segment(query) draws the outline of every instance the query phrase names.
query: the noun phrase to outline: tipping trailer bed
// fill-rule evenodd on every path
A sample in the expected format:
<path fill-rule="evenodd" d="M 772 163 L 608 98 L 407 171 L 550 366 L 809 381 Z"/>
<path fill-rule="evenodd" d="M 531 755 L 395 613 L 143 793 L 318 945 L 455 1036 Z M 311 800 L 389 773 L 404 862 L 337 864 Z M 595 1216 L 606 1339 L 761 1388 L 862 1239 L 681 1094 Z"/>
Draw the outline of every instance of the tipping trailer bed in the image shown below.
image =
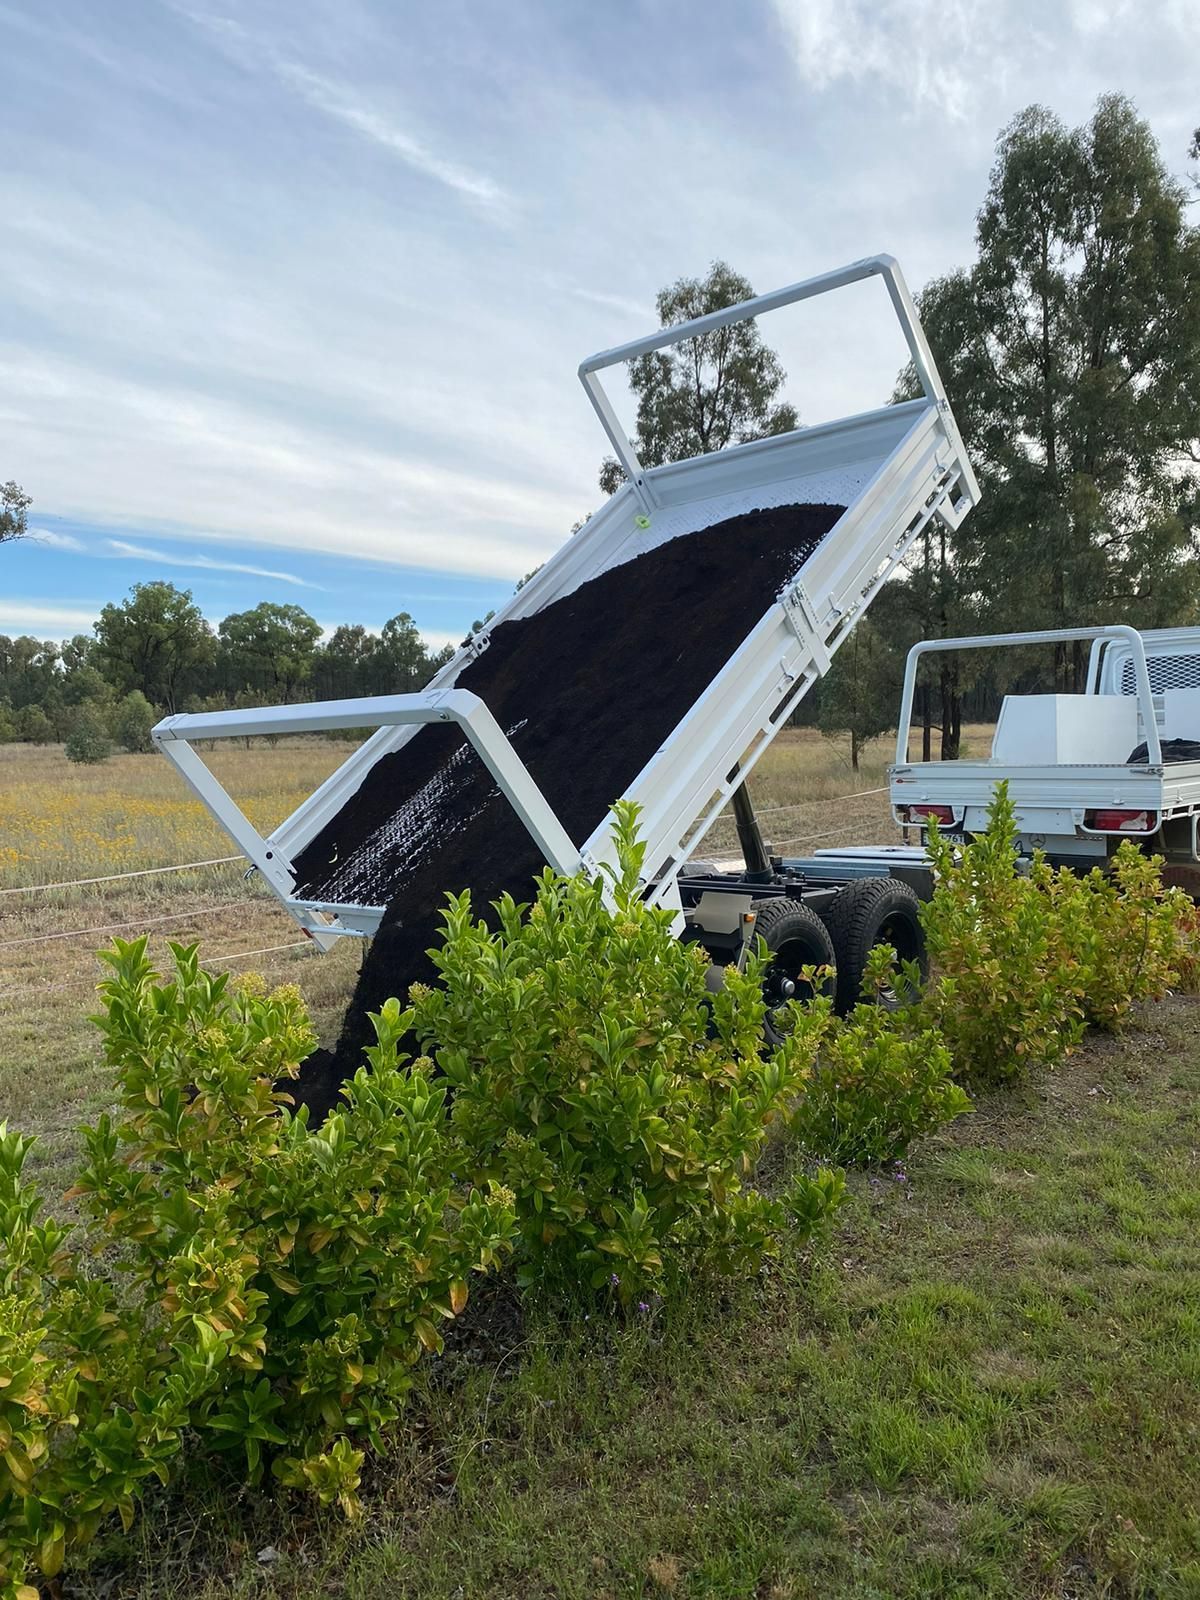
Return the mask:
<path fill-rule="evenodd" d="M 680 908 L 679 870 L 830 659 L 916 536 L 935 518 L 954 528 L 976 503 L 978 489 L 906 285 L 894 259 L 881 255 L 590 357 L 578 372 L 628 480 L 496 615 L 485 632 L 468 641 L 422 693 L 165 718 L 154 730 L 155 741 L 261 874 L 296 922 L 324 949 L 343 935 L 372 936 L 388 910 L 384 896 L 340 895 L 336 884 L 373 881 L 345 860 L 319 884 L 296 867 L 305 850 L 354 804 L 380 761 L 401 754 L 423 724 L 456 724 L 535 843 L 542 859 L 560 871 L 593 870 L 612 857 L 609 815 L 584 838 L 573 838 L 513 746 L 518 724 L 501 727 L 483 699 L 457 683 L 502 624 L 536 616 L 618 566 L 750 512 L 786 507 L 845 507 L 778 591 L 764 595 L 759 620 L 742 636 L 726 640 L 722 666 L 640 769 L 629 773 L 623 794 L 641 804 L 648 898 Z M 644 471 L 618 425 L 597 374 L 608 367 L 874 276 L 883 278 L 924 392 L 918 399 Z M 260 836 L 205 765 L 193 740 L 367 726 L 378 730 L 271 835 Z M 671 595 L 647 595 L 645 603 L 670 608 Z M 378 848 L 378 837 L 360 841 L 356 849 Z M 397 807 L 413 797 L 398 791 Z"/>
<path fill-rule="evenodd" d="M 1126 624 L 917 642 L 909 653 L 890 793 L 894 816 L 901 825 L 926 824 L 931 814 L 943 832 L 958 838 L 982 832 L 997 784 L 1005 780 L 1015 809 L 1019 848 L 1026 854 L 1041 848 L 1053 862 L 1086 870 L 1104 862 L 1126 838 L 1178 865 L 1200 863 L 1200 760 L 1179 758 L 1200 749 L 1200 628 L 1137 631 Z M 1006 695 L 989 759 L 913 763 L 908 755 L 916 676 L 921 658 L 928 654 L 954 650 L 1015 648 L 1090 641 L 1084 693 L 1072 695 Z"/>

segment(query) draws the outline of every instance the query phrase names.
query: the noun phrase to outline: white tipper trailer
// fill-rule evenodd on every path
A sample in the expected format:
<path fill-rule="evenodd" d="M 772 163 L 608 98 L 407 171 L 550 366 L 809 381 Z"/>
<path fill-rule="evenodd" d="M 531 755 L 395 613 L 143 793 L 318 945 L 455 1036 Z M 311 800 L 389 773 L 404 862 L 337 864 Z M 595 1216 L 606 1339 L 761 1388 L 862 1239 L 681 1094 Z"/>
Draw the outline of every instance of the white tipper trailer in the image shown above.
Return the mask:
<path fill-rule="evenodd" d="M 371 937 L 387 907 L 299 894 L 294 858 L 352 799 L 373 763 L 403 748 L 423 723 L 456 723 L 551 865 L 562 873 L 594 872 L 614 855 L 610 813 L 588 838 L 572 839 L 484 701 L 455 682 L 501 623 L 529 616 L 619 563 L 753 509 L 801 504 L 845 506 L 836 522 L 742 640 L 730 640 L 727 662 L 624 791 L 641 809 L 646 899 L 676 909 L 679 935 L 703 941 L 718 964 L 739 958 L 752 934 L 762 934 L 774 954 L 770 979 L 781 1000 L 791 994 L 801 965 L 836 961 L 839 1005 L 852 1003 L 867 950 L 885 938 L 909 959 L 923 956 L 914 887 L 921 884 L 920 852 L 902 848 L 795 863 L 767 857 L 750 805 L 745 780 L 913 543 L 932 524 L 955 530 L 979 499 L 978 486 L 909 291 L 895 259 L 881 254 L 610 349 L 582 362 L 578 375 L 625 475 L 625 482 L 497 613 L 483 635 L 467 641 L 423 692 L 167 717 L 154 729 L 154 739 L 303 930 L 323 950 L 346 936 Z M 648 469 L 639 463 L 600 381 L 602 371 L 689 339 L 875 278 L 889 297 L 921 388 L 915 399 Z M 197 741 L 252 735 L 282 735 L 361 727 L 377 729 L 288 819 L 266 836 L 256 830 L 206 765 Z M 690 867 L 709 827 L 732 800 L 738 823 L 746 870 L 726 873 Z"/>

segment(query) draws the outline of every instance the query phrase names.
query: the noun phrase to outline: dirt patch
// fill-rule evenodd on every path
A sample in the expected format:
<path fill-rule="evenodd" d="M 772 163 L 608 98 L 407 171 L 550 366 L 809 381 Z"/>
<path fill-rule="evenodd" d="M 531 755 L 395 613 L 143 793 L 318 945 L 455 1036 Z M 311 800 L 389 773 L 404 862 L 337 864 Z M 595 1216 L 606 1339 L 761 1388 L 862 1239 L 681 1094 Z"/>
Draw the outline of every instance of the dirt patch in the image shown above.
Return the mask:
<path fill-rule="evenodd" d="M 496 626 L 488 649 L 460 673 L 456 684 L 482 697 L 576 843 L 583 843 L 728 660 L 772 601 L 841 515 L 843 507 L 795 505 L 750 512 L 672 541 L 598 576 L 530 617 Z M 483 765 L 452 727 L 430 725 L 373 767 L 352 799 L 296 859 L 298 892 L 308 898 L 388 906 L 368 953 L 335 1050 L 310 1057 L 293 1092 L 315 1119 L 329 1110 L 372 1035 L 367 1013 L 435 971 L 428 957 L 447 892 L 470 888 L 479 913 L 505 891 L 524 898 L 543 860 Z"/>

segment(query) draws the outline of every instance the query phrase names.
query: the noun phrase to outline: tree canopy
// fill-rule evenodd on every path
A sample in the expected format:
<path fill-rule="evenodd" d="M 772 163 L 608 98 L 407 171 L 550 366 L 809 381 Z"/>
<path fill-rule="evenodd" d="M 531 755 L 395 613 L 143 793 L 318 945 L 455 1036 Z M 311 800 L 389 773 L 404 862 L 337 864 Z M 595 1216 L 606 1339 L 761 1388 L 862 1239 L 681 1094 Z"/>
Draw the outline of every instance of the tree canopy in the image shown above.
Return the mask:
<path fill-rule="evenodd" d="M 789 431 L 798 425 L 794 407 L 776 400 L 787 375 L 775 353 L 764 343 L 755 323 L 744 321 L 685 341 L 675 347 L 641 356 L 629 364 L 628 380 L 637 400 L 636 438 L 630 441 L 643 466 L 651 467 L 721 449 L 728 445 Z M 704 278 L 681 278 L 659 292 L 656 301 L 661 326 L 674 326 L 753 297 L 752 285 L 723 261 L 714 261 Z M 602 461 L 599 486 L 609 495 L 619 488 L 625 475 L 615 457 Z"/>
<path fill-rule="evenodd" d="M 1200 397 L 1200 233 L 1187 222 L 1183 188 L 1168 174 L 1150 129 L 1126 98 L 1108 94 L 1086 125 L 1072 130 L 1040 105 L 1023 110 L 1003 132 L 977 224 L 975 264 L 931 283 L 919 298 L 921 314 L 984 491 L 983 501 L 940 557 L 940 592 L 986 627 L 1060 627 L 1123 619 L 1145 626 L 1171 624 L 1193 615 L 1200 591 L 1197 422 Z M 1060 682 L 1073 686 L 1081 669 L 1079 653 L 1063 648 L 1058 663 Z"/>
<path fill-rule="evenodd" d="M 33 501 L 15 481 L 10 480 L 0 485 L 0 543 L 13 541 L 26 535 L 28 528 L 27 512 Z"/>
<path fill-rule="evenodd" d="M 227 691 L 247 689 L 260 691 L 272 700 L 290 703 L 311 674 L 315 648 L 321 636 L 321 625 L 299 605 L 263 602 L 252 609 L 227 616 L 219 625 L 219 636 L 224 647 L 220 660 Z"/>
<path fill-rule="evenodd" d="M 214 633 L 187 591 L 161 582 L 134 586 L 125 601 L 104 607 L 95 636 L 78 635 L 60 645 L 28 636 L 0 637 L 0 744 L 12 738 L 62 739 L 102 721 L 111 740 L 128 751 L 146 751 L 152 725 L 164 711 L 221 709 L 227 706 L 404 692 L 423 687 L 449 656 L 448 649 L 430 650 L 408 612 L 397 613 L 375 634 L 361 625 L 342 625 L 321 645 L 321 624 L 299 606 L 267 603 L 227 616 Z"/>
<path fill-rule="evenodd" d="M 134 585 L 126 602 L 104 606 L 96 625 L 96 660 L 100 669 L 121 695 L 138 688 L 154 704 L 171 713 L 179 710 L 189 674 L 214 662 L 216 640 L 189 591 L 181 591 L 168 582 L 157 581 Z"/>

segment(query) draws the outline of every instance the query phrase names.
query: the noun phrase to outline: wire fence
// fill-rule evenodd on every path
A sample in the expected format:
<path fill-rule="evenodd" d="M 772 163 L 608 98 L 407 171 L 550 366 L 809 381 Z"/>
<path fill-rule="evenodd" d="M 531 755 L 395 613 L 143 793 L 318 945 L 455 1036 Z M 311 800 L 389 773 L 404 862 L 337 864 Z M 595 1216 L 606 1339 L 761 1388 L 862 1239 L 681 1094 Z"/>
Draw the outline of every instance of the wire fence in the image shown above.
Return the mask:
<path fill-rule="evenodd" d="M 63 982 L 47 985 L 32 984 L 9 989 L 0 989 L 0 1003 L 27 998 L 40 997 L 55 993 L 94 987 L 96 980 L 95 975 L 81 975 Z M 205 955 L 205 966 L 231 963 L 260 956 L 300 949 L 315 951 L 316 947 L 307 938 L 282 944 L 235 952 L 224 955 Z"/>
<path fill-rule="evenodd" d="M 209 906 L 177 910 L 160 915 L 134 919 L 122 922 L 109 922 L 85 928 L 61 930 L 43 934 L 0 940 L 0 950 L 99 934 L 120 932 L 131 929 L 147 927 L 171 921 L 185 922 L 195 918 L 232 910 L 252 904 L 264 906 L 272 903 L 264 898 L 248 897 L 240 900 L 228 900 Z"/>
<path fill-rule="evenodd" d="M 0 895 L 29 894 L 115 882 L 144 877 L 195 870 L 224 865 L 244 860 L 241 854 L 203 861 L 152 868 L 133 870 L 115 874 L 27 886 L 23 885 L 0 888 Z"/>
<path fill-rule="evenodd" d="M 114 874 L 30 885 L 19 885 L 0 888 L 0 896 L 31 894 L 118 882 L 152 876 L 198 870 L 227 865 L 245 860 L 242 854 L 158 867 L 131 870 Z M 782 814 L 824 805 L 839 804 L 887 793 L 887 785 L 871 789 L 756 809 L 756 815 L 761 816 Z"/>
<path fill-rule="evenodd" d="M 150 916 L 0 940 L 0 950 L 23 948 L 195 919 L 225 913 L 232 914 L 252 905 L 271 907 L 273 902 L 266 896 L 242 898 Z M 221 867 L 246 860 L 241 854 L 70 880 L 0 888 L 0 896 L 31 895 Z M 756 809 L 756 815 L 782 817 L 824 806 L 848 804 L 888 793 L 887 785 L 865 790 Z M 62 983 L 21 985 L 11 989 L 0 989 L 0 1002 L 54 993 L 89 985 L 91 978 L 78 977 Z M 314 946 L 306 938 L 286 943 L 205 958 L 215 964 L 227 963 Z M 849 822 L 841 827 L 814 834 L 771 840 L 776 849 L 816 843 L 843 835 L 857 825 Z"/>

